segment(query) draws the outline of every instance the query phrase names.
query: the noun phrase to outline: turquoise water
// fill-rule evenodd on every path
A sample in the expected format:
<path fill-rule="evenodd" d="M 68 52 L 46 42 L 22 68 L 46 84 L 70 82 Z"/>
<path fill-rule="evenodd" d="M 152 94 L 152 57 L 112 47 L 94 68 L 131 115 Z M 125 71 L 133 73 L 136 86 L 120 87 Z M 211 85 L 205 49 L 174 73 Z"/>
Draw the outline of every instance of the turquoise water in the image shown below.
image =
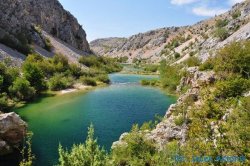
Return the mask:
<path fill-rule="evenodd" d="M 174 98 L 166 95 L 158 89 L 149 87 L 143 87 L 138 84 L 141 79 L 150 79 L 157 78 L 154 76 L 146 76 L 119 74 L 111 74 L 110 78 L 112 82 L 110 86 L 102 88 L 98 88 L 92 91 L 86 92 L 73 93 L 54 97 L 48 97 L 19 109 L 17 112 L 29 123 L 29 128 L 34 134 L 32 141 L 33 151 L 36 156 L 36 166 L 48 166 L 56 164 L 58 160 L 58 153 L 57 151 L 59 142 L 65 147 L 70 147 L 75 143 L 84 142 L 87 134 L 87 127 L 93 122 L 95 129 L 95 135 L 98 139 L 99 144 L 109 150 L 113 142 L 119 139 L 119 136 L 123 133 L 130 130 L 134 123 L 142 124 L 144 122 L 154 119 L 155 114 L 164 115 L 169 105 L 175 102 Z"/>

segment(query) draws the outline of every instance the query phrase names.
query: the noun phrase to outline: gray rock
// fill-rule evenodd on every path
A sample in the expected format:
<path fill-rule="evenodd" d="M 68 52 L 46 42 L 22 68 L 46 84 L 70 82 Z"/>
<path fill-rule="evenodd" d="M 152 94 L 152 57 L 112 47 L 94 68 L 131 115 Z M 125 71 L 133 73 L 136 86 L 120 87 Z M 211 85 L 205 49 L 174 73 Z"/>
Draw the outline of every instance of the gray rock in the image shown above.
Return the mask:
<path fill-rule="evenodd" d="M 18 148 L 20 144 L 23 140 L 26 134 L 27 126 L 27 125 L 16 113 L 12 112 L 11 113 L 1 114 L 0 115 L 0 155 L 8 154 L 12 152 L 14 150 L 12 149 Z"/>

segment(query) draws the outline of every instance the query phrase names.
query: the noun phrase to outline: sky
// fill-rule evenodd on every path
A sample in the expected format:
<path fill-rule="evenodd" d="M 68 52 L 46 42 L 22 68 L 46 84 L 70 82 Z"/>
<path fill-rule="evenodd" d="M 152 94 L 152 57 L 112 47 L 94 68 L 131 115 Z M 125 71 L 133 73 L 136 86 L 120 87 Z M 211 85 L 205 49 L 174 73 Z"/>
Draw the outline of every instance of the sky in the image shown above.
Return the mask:
<path fill-rule="evenodd" d="M 165 27 L 176 26 L 191 25 L 197 22 L 225 12 L 231 8 L 231 6 L 245 0 L 59 0 L 66 10 L 70 11 L 78 20 L 78 21 L 86 32 L 88 41 L 91 41 L 98 38 L 115 37 L 128 37 L 138 33 Z"/>

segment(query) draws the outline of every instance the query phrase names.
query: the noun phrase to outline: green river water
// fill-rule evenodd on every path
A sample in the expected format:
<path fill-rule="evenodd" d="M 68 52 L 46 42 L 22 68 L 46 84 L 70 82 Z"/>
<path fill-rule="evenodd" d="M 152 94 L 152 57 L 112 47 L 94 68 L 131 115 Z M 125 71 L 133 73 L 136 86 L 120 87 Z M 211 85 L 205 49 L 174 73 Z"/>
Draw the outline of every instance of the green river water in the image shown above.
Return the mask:
<path fill-rule="evenodd" d="M 150 87 L 144 87 L 138 84 L 141 79 L 150 79 L 158 77 L 156 76 L 148 76 L 121 74 L 111 74 L 110 77 L 112 84 L 107 87 L 99 88 L 86 92 L 78 92 L 52 97 L 47 97 L 26 106 L 15 111 L 29 124 L 29 130 L 33 132 L 34 134 L 32 141 L 32 149 L 36 157 L 35 164 L 37 166 L 49 166 L 57 164 L 58 158 L 58 151 L 57 151 L 59 143 L 68 148 L 72 146 L 72 144 L 84 142 L 87 134 L 87 128 L 92 122 L 95 128 L 95 136 L 98 137 L 98 143 L 107 150 L 109 150 L 113 142 L 119 139 L 119 136 L 123 133 L 129 131 L 134 123 L 142 124 L 142 123 L 153 119 L 156 114 L 163 116 L 170 104 L 175 103 L 175 97 L 168 96 L 158 89 Z"/>

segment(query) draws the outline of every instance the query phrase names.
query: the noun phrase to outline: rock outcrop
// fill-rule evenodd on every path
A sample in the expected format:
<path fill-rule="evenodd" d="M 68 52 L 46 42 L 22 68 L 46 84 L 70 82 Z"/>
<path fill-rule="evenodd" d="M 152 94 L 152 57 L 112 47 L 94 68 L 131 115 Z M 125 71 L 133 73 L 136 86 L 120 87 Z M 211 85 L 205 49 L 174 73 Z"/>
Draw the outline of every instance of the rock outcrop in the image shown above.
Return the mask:
<path fill-rule="evenodd" d="M 20 144 L 24 138 L 26 133 L 27 125 L 16 113 L 12 112 L 13 113 L 0 114 L 0 155 L 4 155 L 13 152 L 14 149 L 19 147 L 20 145 Z"/>
<path fill-rule="evenodd" d="M 78 22 L 76 18 L 63 8 L 63 7 L 57 0 L 0 0 L 0 39 L 7 35 L 17 42 L 23 42 L 19 34 L 25 34 L 29 42 L 33 42 L 38 45 L 42 47 L 46 44 L 44 38 L 38 31 L 35 27 L 37 27 L 58 38 L 76 48 L 86 52 L 90 52 L 89 45 L 86 39 L 86 34 L 82 27 Z"/>

